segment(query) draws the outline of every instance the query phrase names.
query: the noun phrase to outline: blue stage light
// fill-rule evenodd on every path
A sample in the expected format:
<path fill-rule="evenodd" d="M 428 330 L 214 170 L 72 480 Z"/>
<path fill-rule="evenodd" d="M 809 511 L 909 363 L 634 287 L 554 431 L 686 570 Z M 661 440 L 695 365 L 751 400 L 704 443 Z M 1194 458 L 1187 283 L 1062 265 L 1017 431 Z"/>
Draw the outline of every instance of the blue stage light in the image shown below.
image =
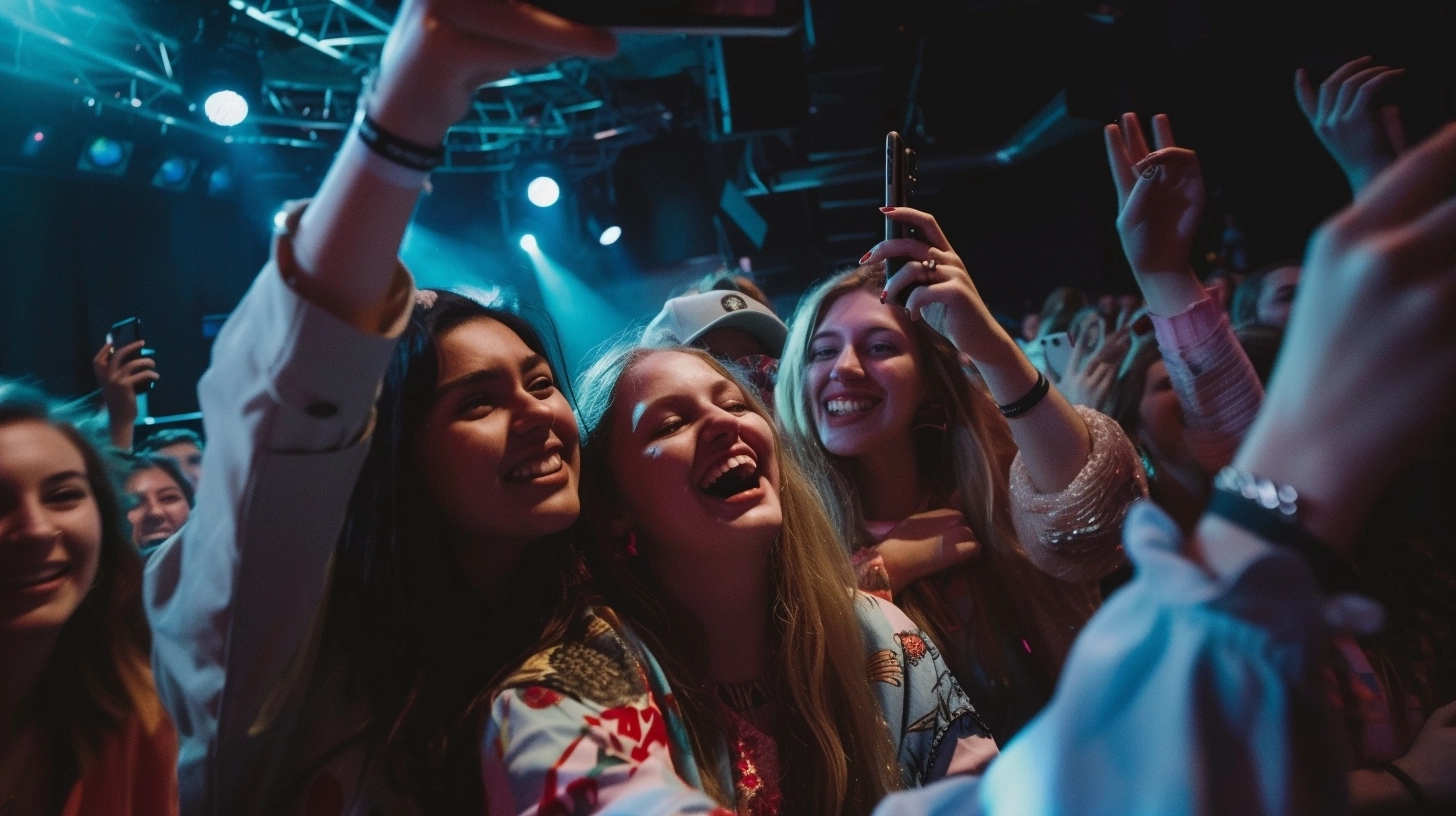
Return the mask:
<path fill-rule="evenodd" d="M 178 191 L 183 191 L 187 189 L 197 165 L 197 161 L 180 156 L 171 156 L 161 163 L 152 180 L 153 185 L 163 189 Z"/>
<path fill-rule="evenodd" d="M 617 242 L 620 238 L 622 234 L 622 230 L 620 226 L 612 225 L 605 228 L 601 233 L 599 237 L 599 243 L 604 246 L 609 246 Z"/>
<path fill-rule="evenodd" d="M 107 169 L 114 168 L 126 158 L 126 152 L 122 142 L 104 137 L 100 137 L 94 140 L 87 149 L 87 156 L 92 164 L 99 169 Z"/>
<path fill-rule="evenodd" d="M 535 235 L 527 233 L 520 238 L 519 244 L 521 249 L 529 253 L 535 253 L 539 251 L 539 247 Z"/>
<path fill-rule="evenodd" d="M 283 231 L 286 227 L 288 216 L 288 212 L 283 209 L 279 209 L 273 216 L 273 224 L 276 230 Z"/>
<path fill-rule="evenodd" d="M 231 90 L 219 90 L 209 95 L 204 102 L 204 111 L 208 119 L 215 124 L 225 127 L 233 127 L 245 120 L 249 112 L 249 106 L 247 100 L 238 92 Z"/>
<path fill-rule="evenodd" d="M 539 176 L 529 183 L 527 189 L 527 196 L 531 203 L 539 207 L 549 207 L 555 204 L 560 198 L 560 188 L 558 183 L 549 176 Z"/>

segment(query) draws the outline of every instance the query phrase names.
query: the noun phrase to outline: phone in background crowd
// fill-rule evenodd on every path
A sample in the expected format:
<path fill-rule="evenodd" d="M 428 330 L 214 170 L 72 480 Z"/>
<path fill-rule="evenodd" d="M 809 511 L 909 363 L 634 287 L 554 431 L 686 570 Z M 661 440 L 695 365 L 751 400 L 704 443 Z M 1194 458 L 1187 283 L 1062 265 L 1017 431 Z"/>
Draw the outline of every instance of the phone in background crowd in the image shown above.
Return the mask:
<path fill-rule="evenodd" d="M 139 318 L 131 317 L 117 322 L 113 324 L 108 334 L 108 341 L 113 349 L 118 349 L 143 339 Z M 151 391 L 152 381 L 144 381 L 135 386 L 136 393 L 141 394 Z M 142 350 L 131 353 L 124 362 L 129 362 L 142 356 Z"/>
<path fill-rule="evenodd" d="M 885 175 L 885 207 L 906 207 L 910 205 L 911 195 L 916 178 L 916 156 L 914 151 L 907 146 L 898 132 L 890 131 L 886 138 Z M 908 225 L 885 217 L 885 239 L 914 237 L 914 232 Z M 887 280 L 912 259 L 904 257 L 886 259 L 886 276 Z M 904 288 L 897 296 L 895 302 L 904 307 L 914 287 Z"/>
<path fill-rule="evenodd" d="M 606 27 L 622 33 L 677 34 L 707 34 L 721 36 L 785 36 L 795 31 L 802 22 L 803 0 L 532 0 L 532 4 L 568 19 L 591 25 Z"/>
<path fill-rule="evenodd" d="M 1045 359 L 1048 372 L 1059 378 L 1066 372 L 1072 351 L 1072 345 L 1068 332 L 1059 332 L 1039 338 L 1039 342 Z"/>

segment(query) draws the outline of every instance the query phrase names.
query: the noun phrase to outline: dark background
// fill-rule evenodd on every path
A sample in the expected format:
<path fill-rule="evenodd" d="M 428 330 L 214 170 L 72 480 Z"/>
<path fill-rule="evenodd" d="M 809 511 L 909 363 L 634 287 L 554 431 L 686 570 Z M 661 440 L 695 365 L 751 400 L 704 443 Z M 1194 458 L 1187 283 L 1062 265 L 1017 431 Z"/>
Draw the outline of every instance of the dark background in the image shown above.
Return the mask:
<path fill-rule="evenodd" d="M 1066 90 L 1078 115 L 1107 122 L 1123 108 L 1170 113 L 1179 142 L 1199 151 L 1210 194 L 1204 250 L 1215 247 L 1226 213 L 1246 231 L 1251 265 L 1300 254 L 1310 229 L 1349 199 L 1343 177 L 1315 141 L 1293 101 L 1292 71 L 1304 64 L 1321 76 L 1343 61 L 1365 53 L 1409 70 L 1389 100 L 1400 103 L 1412 143 L 1452 116 L 1456 98 L 1456 12 L 1450 2 L 1122 2 L 873 2 L 838 0 L 813 3 L 814 38 L 796 40 L 800 70 L 743 81 L 769 102 L 787 86 L 805 91 L 779 132 L 758 141 L 760 173 L 803 166 L 813 155 L 878 148 L 887 129 L 901 129 L 924 160 L 995 149 L 1059 91 Z M 89 362 L 112 321 L 139 315 L 164 377 L 152 400 L 153 415 L 195 410 L 194 386 L 207 361 L 201 318 L 230 310 L 266 258 L 271 216 L 282 200 L 309 194 L 326 166 L 329 153 L 224 145 L 88 109 L 77 99 L 0 75 L 0 375 L 34 377 L 59 394 L 82 394 L 95 388 Z M 648 79 L 621 68 L 622 83 L 663 96 L 681 123 L 619 155 L 611 173 L 624 240 L 610 249 L 562 238 L 543 248 L 616 322 L 650 317 L 668 291 L 717 262 L 747 256 L 775 302 L 788 309 L 805 285 L 869 250 L 880 230 L 878 180 L 750 198 L 769 226 L 761 249 L 716 211 L 724 181 L 741 182 L 742 140 L 711 138 L 694 76 Z M 994 309 L 1013 316 L 1036 306 L 1051 287 L 1068 283 L 1096 293 L 1131 291 L 1132 283 L 1112 228 L 1115 206 L 1099 132 L 1092 130 L 1014 167 L 925 178 L 917 204 L 935 213 Z M 513 243 L 524 228 L 551 230 L 551 213 L 518 213 L 503 227 L 490 175 L 437 175 L 405 252 L 424 285 L 502 284 L 526 302 L 550 306 L 542 281 Z M 137 141 L 136 167 L 165 150 L 187 149 L 207 162 L 229 162 L 239 183 L 228 198 L 158 190 L 138 175 L 106 177 L 75 172 L 73 159 L 29 160 L 17 150 L 29 130 L 41 124 L 53 129 L 55 155 L 75 156 L 86 139 L 103 133 Z M 1096 23 L 1088 13 L 1105 13 L 1115 24 Z"/>

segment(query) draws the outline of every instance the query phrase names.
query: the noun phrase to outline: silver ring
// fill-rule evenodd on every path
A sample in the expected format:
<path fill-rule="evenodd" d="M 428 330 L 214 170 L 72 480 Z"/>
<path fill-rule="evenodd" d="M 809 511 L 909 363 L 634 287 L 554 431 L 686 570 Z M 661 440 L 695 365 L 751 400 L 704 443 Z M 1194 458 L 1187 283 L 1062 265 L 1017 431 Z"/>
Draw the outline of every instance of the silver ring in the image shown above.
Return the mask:
<path fill-rule="evenodd" d="M 930 258 L 923 262 L 923 264 L 927 271 L 934 271 L 937 265 L 937 261 L 933 258 Z"/>

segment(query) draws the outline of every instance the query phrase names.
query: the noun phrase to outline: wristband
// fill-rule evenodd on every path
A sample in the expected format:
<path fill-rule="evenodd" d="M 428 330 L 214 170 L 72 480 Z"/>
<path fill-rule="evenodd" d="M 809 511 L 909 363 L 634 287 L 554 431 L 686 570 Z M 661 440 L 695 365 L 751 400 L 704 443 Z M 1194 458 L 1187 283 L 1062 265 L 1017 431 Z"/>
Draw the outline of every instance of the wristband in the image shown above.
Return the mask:
<path fill-rule="evenodd" d="M 1050 389 L 1050 384 L 1044 374 L 1038 371 L 1037 381 L 1026 395 L 1011 403 L 997 406 L 1005 418 L 1017 418 L 1029 412 L 1046 396 Z"/>
<path fill-rule="evenodd" d="M 356 131 L 360 139 L 374 152 L 392 162 L 415 171 L 428 172 L 441 164 L 445 155 L 444 143 L 433 147 L 420 145 L 381 128 L 361 107 L 356 122 Z"/>
<path fill-rule="evenodd" d="M 373 150 L 360 138 L 355 138 L 351 132 L 342 144 L 334 162 L 336 167 L 350 167 L 355 168 L 399 188 L 418 191 L 425 187 L 430 175 L 428 171 L 415 170 L 388 159 Z"/>
<path fill-rule="evenodd" d="M 1307 561 L 1323 589 L 1327 591 L 1349 590 L 1356 584 L 1352 567 L 1318 537 L 1308 532 L 1299 523 L 1298 493 L 1292 487 L 1226 467 L 1214 479 L 1214 490 L 1206 512 L 1224 519 L 1272 544 L 1296 551 Z"/>
<path fill-rule="evenodd" d="M 1395 778 L 1407 791 L 1418 809 L 1426 809 L 1429 805 L 1429 801 L 1420 787 L 1407 773 L 1392 762 L 1375 762 L 1370 765 L 1370 769 L 1384 772 Z"/>

